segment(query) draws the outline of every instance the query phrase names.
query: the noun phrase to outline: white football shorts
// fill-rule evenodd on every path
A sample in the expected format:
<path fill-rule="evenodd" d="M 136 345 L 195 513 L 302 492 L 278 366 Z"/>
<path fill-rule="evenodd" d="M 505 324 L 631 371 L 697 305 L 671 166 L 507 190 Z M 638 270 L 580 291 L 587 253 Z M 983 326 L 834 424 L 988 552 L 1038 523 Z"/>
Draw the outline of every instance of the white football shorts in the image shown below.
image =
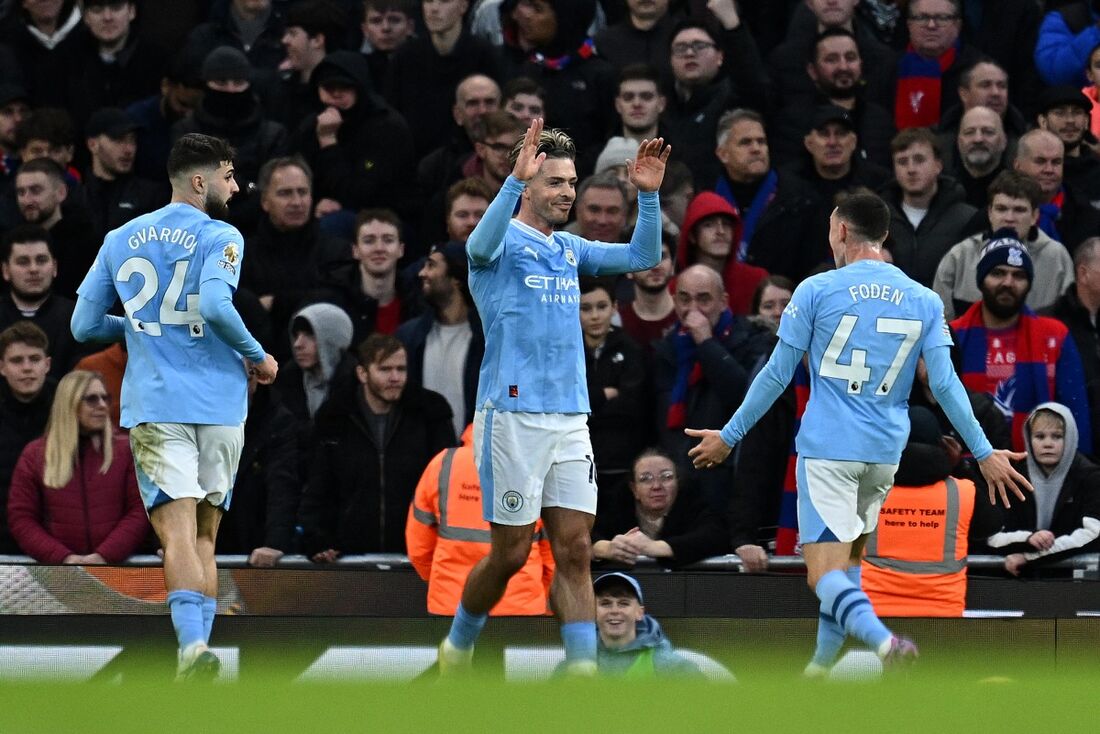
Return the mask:
<path fill-rule="evenodd" d="M 140 492 L 147 512 L 168 501 L 191 497 L 208 503 L 227 511 L 244 442 L 244 425 L 232 426 L 177 423 L 141 423 L 130 430 L 130 440 Z"/>
<path fill-rule="evenodd" d="M 898 465 L 798 457 L 797 464 L 797 510 L 801 543 L 826 542 L 850 542 L 876 529 L 880 510 L 893 483 Z"/>

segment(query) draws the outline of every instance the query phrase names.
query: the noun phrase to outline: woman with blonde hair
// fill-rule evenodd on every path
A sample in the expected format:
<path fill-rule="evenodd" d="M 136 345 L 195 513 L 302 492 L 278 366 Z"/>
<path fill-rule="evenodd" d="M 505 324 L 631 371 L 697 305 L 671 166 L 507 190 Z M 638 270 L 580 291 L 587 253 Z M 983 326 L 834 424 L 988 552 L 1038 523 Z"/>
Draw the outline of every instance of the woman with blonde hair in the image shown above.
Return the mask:
<path fill-rule="evenodd" d="M 91 564 L 120 562 L 135 552 L 148 535 L 149 525 L 138 491 L 134 466 L 127 436 L 114 436 L 110 416 L 110 396 L 99 373 L 75 369 L 59 381 L 44 435 L 26 446 L 15 469 L 8 498 L 8 516 L 11 533 L 25 553 L 42 563 Z"/>

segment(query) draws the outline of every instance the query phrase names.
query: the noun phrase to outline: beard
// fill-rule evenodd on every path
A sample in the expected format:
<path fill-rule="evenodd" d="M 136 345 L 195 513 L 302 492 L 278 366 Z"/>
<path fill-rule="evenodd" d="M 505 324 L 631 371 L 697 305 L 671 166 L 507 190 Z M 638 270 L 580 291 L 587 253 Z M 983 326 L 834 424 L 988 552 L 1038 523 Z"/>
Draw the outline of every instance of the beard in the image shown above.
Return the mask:
<path fill-rule="evenodd" d="M 860 81 L 854 78 L 851 83 L 846 86 L 840 86 L 831 80 L 827 81 L 822 79 L 819 83 L 822 92 L 829 98 L 848 100 L 854 98 L 860 85 Z"/>
<path fill-rule="evenodd" d="M 984 287 L 981 289 L 983 304 L 997 319 L 1008 319 L 1020 313 L 1023 300 L 1026 298 L 1027 292 L 1018 297 L 1011 289 L 1004 287 L 994 290 L 989 290 Z M 1012 296 L 1011 302 L 1006 303 L 998 298 L 1004 294 L 1008 294 Z"/>
<path fill-rule="evenodd" d="M 208 190 L 204 202 L 204 210 L 211 218 L 220 220 L 227 221 L 229 213 L 228 204 L 228 200 L 219 200 L 213 197 L 213 190 Z"/>
<path fill-rule="evenodd" d="M 976 145 L 969 150 L 963 157 L 966 163 L 973 167 L 981 169 L 989 166 L 994 163 L 994 155 L 991 149 L 982 145 L 980 146 Z"/>

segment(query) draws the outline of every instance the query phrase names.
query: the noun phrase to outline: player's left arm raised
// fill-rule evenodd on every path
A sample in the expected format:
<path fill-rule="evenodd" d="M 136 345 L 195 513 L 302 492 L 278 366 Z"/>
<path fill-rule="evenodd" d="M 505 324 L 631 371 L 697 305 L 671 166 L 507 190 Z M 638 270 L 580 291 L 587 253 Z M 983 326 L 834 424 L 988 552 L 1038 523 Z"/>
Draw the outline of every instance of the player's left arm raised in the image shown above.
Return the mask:
<path fill-rule="evenodd" d="M 671 145 L 665 145 L 663 137 L 650 140 L 643 140 L 639 146 L 635 160 L 627 159 L 627 168 L 630 181 L 640 192 L 655 192 L 659 190 L 664 176 L 667 161 L 671 152 Z"/>

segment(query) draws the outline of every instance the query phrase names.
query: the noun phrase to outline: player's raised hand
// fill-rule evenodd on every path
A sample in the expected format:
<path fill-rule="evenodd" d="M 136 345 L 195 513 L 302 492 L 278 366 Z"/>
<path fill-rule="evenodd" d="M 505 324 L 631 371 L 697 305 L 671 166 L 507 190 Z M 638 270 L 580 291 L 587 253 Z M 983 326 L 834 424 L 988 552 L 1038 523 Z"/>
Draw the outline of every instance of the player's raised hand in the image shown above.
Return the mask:
<path fill-rule="evenodd" d="M 1008 495 L 1009 490 L 1021 501 L 1027 499 L 1023 491 L 1033 492 L 1034 490 L 1028 479 L 1021 474 L 1011 465 L 1010 461 L 1021 461 L 1026 459 L 1026 452 L 1014 452 L 1006 450 L 995 450 L 990 456 L 977 463 L 988 485 L 990 504 L 997 504 L 998 495 L 1002 504 L 1007 508 L 1011 507 Z"/>
<path fill-rule="evenodd" d="M 546 153 L 539 153 L 538 148 L 540 136 L 543 130 L 544 122 L 542 118 L 534 118 L 524 136 L 523 143 L 512 171 L 512 176 L 521 181 L 528 181 L 536 175 L 546 157 Z"/>
<path fill-rule="evenodd" d="M 261 362 L 250 362 L 249 369 L 250 374 L 255 377 L 259 384 L 268 385 L 273 383 L 276 377 L 278 370 L 278 364 L 271 354 L 265 354 L 265 359 Z"/>
<path fill-rule="evenodd" d="M 699 469 L 712 468 L 723 462 L 729 455 L 732 450 L 722 439 L 719 431 L 710 429 L 695 429 L 685 428 L 685 434 L 691 437 L 703 439 L 696 446 L 689 450 L 688 455 L 692 460 L 694 467 Z"/>
<path fill-rule="evenodd" d="M 626 159 L 627 169 L 630 181 L 639 191 L 652 192 L 657 191 L 662 183 L 666 165 L 671 151 L 671 145 L 664 145 L 664 138 L 657 138 L 652 140 L 646 139 L 639 146 L 635 160 Z"/>

